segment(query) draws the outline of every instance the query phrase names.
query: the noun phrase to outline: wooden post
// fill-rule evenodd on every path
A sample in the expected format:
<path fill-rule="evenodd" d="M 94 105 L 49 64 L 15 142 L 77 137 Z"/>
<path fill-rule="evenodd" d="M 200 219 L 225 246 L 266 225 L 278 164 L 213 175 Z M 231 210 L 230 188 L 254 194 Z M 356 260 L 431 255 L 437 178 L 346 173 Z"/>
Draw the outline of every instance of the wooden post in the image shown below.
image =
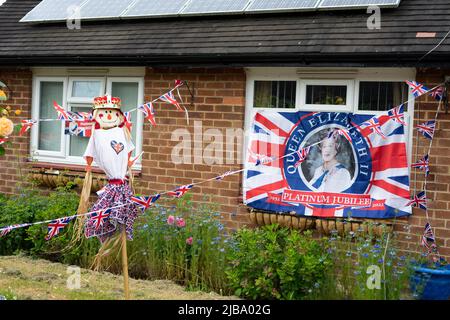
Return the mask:
<path fill-rule="evenodd" d="M 122 234 L 122 264 L 123 268 L 124 286 L 125 300 L 130 300 L 129 283 L 128 266 L 127 245 L 127 239 L 125 227 L 123 225 Z"/>

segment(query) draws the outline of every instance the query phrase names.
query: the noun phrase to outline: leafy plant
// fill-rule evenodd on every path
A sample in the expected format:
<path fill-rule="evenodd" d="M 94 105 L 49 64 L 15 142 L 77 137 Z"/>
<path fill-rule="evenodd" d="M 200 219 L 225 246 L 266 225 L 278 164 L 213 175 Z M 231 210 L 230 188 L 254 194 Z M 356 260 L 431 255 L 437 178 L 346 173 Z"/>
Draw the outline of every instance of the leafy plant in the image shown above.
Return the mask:
<path fill-rule="evenodd" d="M 279 227 L 278 225 L 271 225 L 256 229 L 240 229 L 233 238 L 232 249 L 228 253 L 229 264 L 226 272 L 229 284 L 237 296 L 254 299 L 305 299 L 315 291 L 321 284 L 327 270 L 331 265 L 330 260 L 326 252 L 326 244 L 319 239 L 314 240 L 310 232 L 301 234 L 297 231 Z"/>

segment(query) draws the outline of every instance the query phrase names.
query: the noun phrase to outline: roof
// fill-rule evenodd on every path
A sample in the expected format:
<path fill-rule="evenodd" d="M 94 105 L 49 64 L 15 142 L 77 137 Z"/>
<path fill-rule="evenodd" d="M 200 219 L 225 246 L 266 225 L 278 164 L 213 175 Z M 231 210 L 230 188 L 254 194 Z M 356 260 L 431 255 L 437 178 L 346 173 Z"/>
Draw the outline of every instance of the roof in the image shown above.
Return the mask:
<path fill-rule="evenodd" d="M 366 23 L 370 15 L 361 10 L 311 12 L 283 14 L 270 14 L 127 20 L 81 22 L 81 30 L 69 30 L 65 23 L 41 24 L 18 23 L 20 19 L 41 1 L 37 0 L 7 0 L 0 8 L 0 65 L 137 65 L 160 66 L 170 65 L 191 66 L 227 65 L 232 66 L 281 66 L 439 66 L 450 65 L 450 36 L 438 48 L 419 63 L 419 59 L 441 41 L 450 29 L 450 0 L 403 0 L 398 8 L 381 10 L 381 30 L 369 30 Z M 417 37 L 417 33 L 436 33 L 436 37 L 431 38 Z"/>

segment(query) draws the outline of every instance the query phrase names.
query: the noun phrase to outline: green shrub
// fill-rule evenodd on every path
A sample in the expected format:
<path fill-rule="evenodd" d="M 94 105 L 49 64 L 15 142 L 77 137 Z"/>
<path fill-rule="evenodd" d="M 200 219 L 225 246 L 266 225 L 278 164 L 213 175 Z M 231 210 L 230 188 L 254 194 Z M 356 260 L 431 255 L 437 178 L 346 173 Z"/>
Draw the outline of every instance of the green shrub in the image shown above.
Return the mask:
<path fill-rule="evenodd" d="M 229 284 L 237 296 L 254 299 L 286 299 L 293 300 L 304 299 L 311 295 L 321 284 L 331 264 L 326 251 L 326 246 L 323 241 L 312 239 L 310 231 L 301 234 L 297 231 L 279 227 L 275 224 L 257 229 L 240 229 L 233 238 L 232 245 L 233 249 L 228 252 L 229 265 L 226 272 Z"/>

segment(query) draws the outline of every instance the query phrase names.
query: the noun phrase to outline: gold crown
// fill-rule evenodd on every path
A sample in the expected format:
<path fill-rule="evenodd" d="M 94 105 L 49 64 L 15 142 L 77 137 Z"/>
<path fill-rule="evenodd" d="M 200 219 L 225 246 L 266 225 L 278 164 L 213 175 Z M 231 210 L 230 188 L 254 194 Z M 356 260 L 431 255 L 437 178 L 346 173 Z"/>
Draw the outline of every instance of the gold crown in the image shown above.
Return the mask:
<path fill-rule="evenodd" d="M 104 95 L 106 96 L 102 96 L 94 98 L 94 103 L 93 108 L 94 110 L 99 109 L 116 109 L 120 110 L 121 106 L 121 99 L 117 97 L 112 97 L 109 95 Z"/>

